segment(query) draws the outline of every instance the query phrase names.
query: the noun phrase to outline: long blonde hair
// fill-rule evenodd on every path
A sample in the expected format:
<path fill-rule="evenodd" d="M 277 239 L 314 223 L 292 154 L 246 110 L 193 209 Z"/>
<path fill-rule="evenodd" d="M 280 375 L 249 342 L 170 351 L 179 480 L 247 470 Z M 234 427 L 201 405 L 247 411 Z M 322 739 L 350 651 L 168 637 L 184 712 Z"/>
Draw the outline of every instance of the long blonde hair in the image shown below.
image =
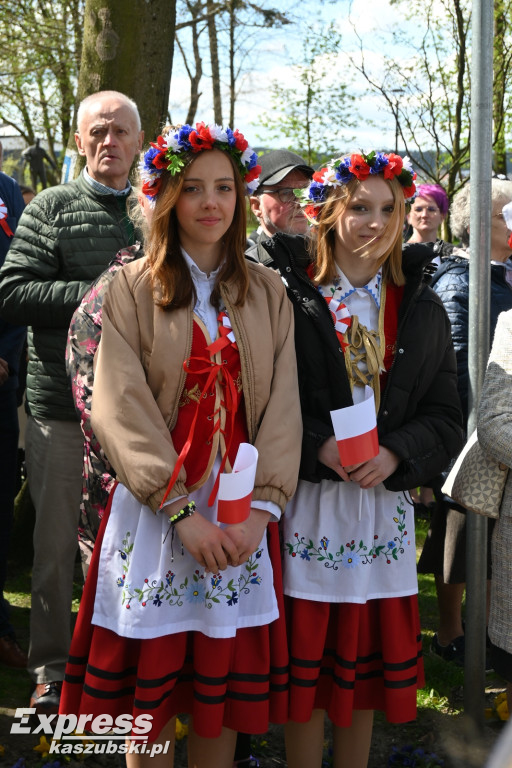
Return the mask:
<path fill-rule="evenodd" d="M 195 293 L 191 275 L 181 251 L 175 207 L 182 191 L 186 171 L 198 156 L 191 156 L 179 174 L 163 173 L 161 179 L 161 185 L 152 215 L 150 231 L 145 251 L 150 264 L 155 303 L 170 310 L 190 305 Z M 229 154 L 225 153 L 232 164 L 236 194 L 236 204 L 232 222 L 223 239 L 223 246 L 226 254 L 210 299 L 211 303 L 218 308 L 220 297 L 220 283 L 232 280 L 237 284 L 238 294 L 235 303 L 240 306 L 244 303 L 249 287 L 249 278 L 247 264 L 245 258 L 246 236 L 246 219 L 245 188 L 240 174 Z"/>
<path fill-rule="evenodd" d="M 327 200 L 322 206 L 317 218 L 316 237 L 312 238 L 309 247 L 316 266 L 314 280 L 317 285 L 331 283 L 337 275 L 335 260 L 335 224 L 346 210 L 360 183 L 359 179 L 351 179 L 346 185 L 330 188 L 327 194 Z M 373 247 L 381 250 L 384 243 L 384 252 L 376 265 L 376 269 L 383 267 L 383 279 L 400 287 L 406 282 L 402 269 L 402 232 L 405 215 L 405 206 L 403 190 L 398 179 L 384 180 L 389 184 L 394 200 L 394 209 L 383 233 L 380 237 L 378 243 L 369 246 L 369 255 Z"/>

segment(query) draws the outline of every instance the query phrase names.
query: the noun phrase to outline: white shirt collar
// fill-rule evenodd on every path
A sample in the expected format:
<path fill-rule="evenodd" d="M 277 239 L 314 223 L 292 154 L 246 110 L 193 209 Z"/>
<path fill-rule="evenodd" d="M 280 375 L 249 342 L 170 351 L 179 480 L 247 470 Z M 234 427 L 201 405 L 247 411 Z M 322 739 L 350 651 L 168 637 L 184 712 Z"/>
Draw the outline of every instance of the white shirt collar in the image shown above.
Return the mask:
<path fill-rule="evenodd" d="M 380 268 L 376 275 L 364 286 L 356 288 L 352 285 L 339 266 L 336 263 L 337 276 L 334 280 L 333 284 L 336 292 L 336 298 L 341 301 L 345 301 L 350 295 L 356 292 L 367 293 L 372 297 L 378 309 L 380 309 L 382 277 L 382 269 Z"/>

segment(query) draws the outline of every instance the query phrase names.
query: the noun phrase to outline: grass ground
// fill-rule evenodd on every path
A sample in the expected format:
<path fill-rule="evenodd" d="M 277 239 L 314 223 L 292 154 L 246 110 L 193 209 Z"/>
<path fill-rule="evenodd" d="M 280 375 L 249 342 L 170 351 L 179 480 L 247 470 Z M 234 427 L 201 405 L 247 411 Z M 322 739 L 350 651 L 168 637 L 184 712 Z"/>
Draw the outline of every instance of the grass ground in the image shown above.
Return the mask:
<path fill-rule="evenodd" d="M 425 666 L 427 686 L 418 693 L 418 716 L 415 722 L 402 726 L 391 726 L 377 713 L 369 768 L 385 768 L 394 747 L 401 748 L 407 745 L 441 756 L 446 768 L 481 768 L 485 763 L 486 757 L 504 725 L 496 718 L 482 725 L 481 731 L 466 721 L 463 711 L 464 671 L 429 654 L 430 642 L 437 622 L 437 605 L 433 577 L 419 576 L 419 600 L 423 631 Z M 23 763 L 16 762 L 23 757 L 25 768 L 37 768 L 45 761 L 34 748 L 39 743 L 39 736 L 13 736 L 10 731 L 14 709 L 28 706 L 32 685 L 26 672 L 0 666 L 0 768 L 22 768 Z M 30 599 L 30 546 L 27 542 L 26 529 L 30 527 L 30 519 L 17 522 L 11 567 L 6 596 L 12 606 L 12 621 L 17 630 L 20 643 L 24 648 L 28 648 Z M 254 739 L 253 751 L 259 755 L 262 768 L 285 766 L 282 729 L 274 726 L 265 738 Z M 489 707 L 504 685 L 492 672 L 487 677 L 486 697 Z M 90 768 L 99 765 L 123 765 L 120 757 L 89 757 L 85 764 Z M 76 617 L 81 591 L 80 567 L 77 563 L 72 620 Z M 180 744 L 176 759 L 176 768 L 186 768 L 185 741 Z M 424 521 L 418 521 L 416 529 L 418 549 L 426 533 L 427 525 Z M 430 763 L 430 768 L 442 765 L 441 760 Z M 427 765 L 423 763 L 404 762 L 403 765 Z M 48 768 L 52 760 L 51 756 L 46 760 Z M 326 766 L 329 761 L 326 745 Z"/>

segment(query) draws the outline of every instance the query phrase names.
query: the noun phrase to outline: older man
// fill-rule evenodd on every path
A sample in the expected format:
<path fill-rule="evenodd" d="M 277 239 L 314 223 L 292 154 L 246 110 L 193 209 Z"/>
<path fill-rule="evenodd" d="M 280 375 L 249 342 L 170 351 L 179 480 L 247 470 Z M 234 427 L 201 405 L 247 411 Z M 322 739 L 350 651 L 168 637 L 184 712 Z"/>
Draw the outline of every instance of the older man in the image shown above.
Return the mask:
<path fill-rule="evenodd" d="M 266 263 L 269 254 L 258 245 L 278 232 L 289 234 L 306 234 L 309 230 L 307 219 L 298 204 L 293 189 L 306 187 L 309 183 L 314 170 L 298 155 L 288 150 L 273 150 L 261 156 L 258 160 L 262 169 L 259 179 L 259 185 L 250 199 L 251 209 L 258 220 L 259 225 L 257 230 L 249 236 L 248 248 L 246 254 L 248 258 Z"/>
<path fill-rule="evenodd" d="M 0 276 L 0 315 L 8 321 L 28 326 L 28 345 L 27 404 L 29 415 L 26 433 L 26 459 L 30 492 L 36 511 L 29 657 L 28 668 L 36 684 L 30 704 L 39 711 L 50 712 L 57 709 L 70 639 L 70 613 L 81 487 L 83 437 L 77 418 L 65 365 L 65 353 L 67 330 L 73 313 L 90 284 L 106 267 L 117 251 L 134 242 L 134 231 L 126 212 L 126 200 L 131 188 L 128 179 L 130 168 L 142 145 L 143 139 L 137 107 L 127 96 L 114 91 L 103 91 L 87 97 L 79 106 L 75 138 L 79 153 L 86 158 L 86 167 L 75 181 L 42 191 L 25 209 Z"/>

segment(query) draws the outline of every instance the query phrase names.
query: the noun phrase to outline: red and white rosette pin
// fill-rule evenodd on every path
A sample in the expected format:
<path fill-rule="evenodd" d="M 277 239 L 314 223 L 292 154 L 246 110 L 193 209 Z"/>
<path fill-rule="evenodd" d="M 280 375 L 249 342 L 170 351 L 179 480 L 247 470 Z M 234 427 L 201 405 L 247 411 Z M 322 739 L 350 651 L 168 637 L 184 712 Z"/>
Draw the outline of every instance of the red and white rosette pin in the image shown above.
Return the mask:
<path fill-rule="evenodd" d="M 258 456 L 258 451 L 253 445 L 246 443 L 241 443 L 231 473 L 224 473 L 220 474 L 217 508 L 217 518 L 220 523 L 232 524 L 242 522 L 249 516 L 255 479 Z"/>
<path fill-rule="evenodd" d="M 351 322 L 351 317 L 349 311 L 344 303 L 333 297 L 329 297 L 326 299 L 336 329 L 339 333 L 344 334 L 350 326 Z"/>
<path fill-rule="evenodd" d="M 8 237 L 12 237 L 14 234 L 7 222 L 8 210 L 6 205 L 0 197 L 0 225 Z"/>
<path fill-rule="evenodd" d="M 365 462 L 377 455 L 379 450 L 374 394 L 372 388 L 366 385 L 364 400 L 360 403 L 330 412 L 338 447 L 341 466 L 349 466 Z"/>

